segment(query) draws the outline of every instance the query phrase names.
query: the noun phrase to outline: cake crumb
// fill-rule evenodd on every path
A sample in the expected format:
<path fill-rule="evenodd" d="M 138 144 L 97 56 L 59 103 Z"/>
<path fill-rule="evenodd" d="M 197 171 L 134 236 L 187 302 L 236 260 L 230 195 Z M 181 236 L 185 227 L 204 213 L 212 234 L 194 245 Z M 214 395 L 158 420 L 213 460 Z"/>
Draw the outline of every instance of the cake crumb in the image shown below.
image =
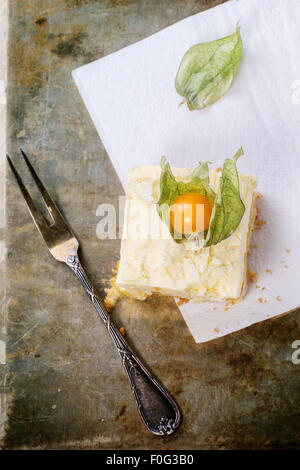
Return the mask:
<path fill-rule="evenodd" d="M 257 249 L 257 244 L 256 244 L 252 247 L 255 249 Z"/>
<path fill-rule="evenodd" d="M 229 310 L 229 307 L 224 307 L 224 310 L 227 311 Z"/>
<path fill-rule="evenodd" d="M 285 267 L 286 269 L 290 267 L 288 265 L 284 265 L 284 269 Z"/>
<path fill-rule="evenodd" d="M 107 311 L 110 312 L 117 302 L 122 295 L 122 291 L 120 289 L 115 283 L 118 272 L 120 261 L 118 261 L 116 266 L 117 267 L 112 270 L 115 274 L 115 276 L 109 280 L 111 287 L 110 287 L 106 289 L 105 288 L 106 296 L 104 300 L 104 305 Z"/>
<path fill-rule="evenodd" d="M 264 285 L 261 289 L 261 290 L 265 290 L 266 288 Z"/>
<path fill-rule="evenodd" d="M 218 328 L 214 328 L 214 332 L 217 333 L 221 332 L 220 331 Z"/>
<path fill-rule="evenodd" d="M 180 306 L 184 304 L 184 303 L 188 303 L 189 301 L 189 299 L 183 298 L 180 297 L 177 303 L 178 306 Z"/>
<path fill-rule="evenodd" d="M 116 276 L 118 273 L 120 262 L 120 260 L 118 260 L 118 261 L 115 268 L 112 268 L 112 271 Z"/>
<path fill-rule="evenodd" d="M 222 167 L 218 167 L 216 170 L 216 172 L 218 172 L 222 171 Z"/>
<path fill-rule="evenodd" d="M 279 297 L 281 296 L 277 296 L 276 299 L 276 300 L 280 302 L 281 301 L 283 300 Z"/>
<path fill-rule="evenodd" d="M 288 253 L 290 253 L 292 251 L 289 249 L 284 250 Z"/>
<path fill-rule="evenodd" d="M 247 270 L 247 272 L 250 283 L 256 283 L 258 278 L 257 273 L 250 271 L 252 270 Z"/>
<path fill-rule="evenodd" d="M 124 327 L 122 325 L 122 328 L 121 326 L 119 330 L 122 335 L 122 336 L 126 336 L 125 335 L 126 332 Z"/>
<path fill-rule="evenodd" d="M 256 195 L 257 199 L 263 199 L 263 195 L 261 193 L 257 192 Z"/>
<path fill-rule="evenodd" d="M 114 284 L 112 284 L 112 286 L 108 289 L 105 290 L 106 294 L 105 300 L 104 301 L 104 305 L 108 312 L 110 312 L 116 304 L 119 299 L 122 295 L 122 291 L 119 288 L 119 287 Z"/>
<path fill-rule="evenodd" d="M 213 307 L 214 312 L 216 309 L 216 307 Z"/>
<path fill-rule="evenodd" d="M 261 228 L 265 223 L 265 221 L 263 220 L 259 220 L 255 222 L 255 230 L 260 230 Z"/>
<path fill-rule="evenodd" d="M 259 299 L 258 297 L 258 301 L 261 303 L 263 303 L 263 300 L 261 296 Z"/>
<path fill-rule="evenodd" d="M 265 298 L 264 303 L 267 303 L 267 300 Z"/>
<path fill-rule="evenodd" d="M 266 269 L 265 271 L 270 274 L 272 274 L 272 270 L 270 269 Z"/>
<path fill-rule="evenodd" d="M 260 288 L 260 286 L 258 285 L 256 285 L 256 289 Z"/>

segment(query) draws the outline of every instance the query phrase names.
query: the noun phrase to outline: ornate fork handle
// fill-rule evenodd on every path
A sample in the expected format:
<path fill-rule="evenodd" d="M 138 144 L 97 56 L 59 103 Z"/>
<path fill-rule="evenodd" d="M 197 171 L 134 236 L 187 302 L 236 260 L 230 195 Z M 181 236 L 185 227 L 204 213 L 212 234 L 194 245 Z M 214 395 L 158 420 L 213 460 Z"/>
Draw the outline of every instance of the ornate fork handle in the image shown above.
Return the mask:
<path fill-rule="evenodd" d="M 180 423 L 180 412 L 176 403 L 163 386 L 156 380 L 133 352 L 122 335 L 119 330 L 111 320 L 102 300 L 94 293 L 94 289 L 85 272 L 77 255 L 68 256 L 67 264 L 74 272 L 87 293 L 97 312 L 103 321 L 116 347 L 128 376 L 137 404 L 140 415 L 147 428 L 153 433 L 159 435 L 167 435 L 173 433 Z"/>

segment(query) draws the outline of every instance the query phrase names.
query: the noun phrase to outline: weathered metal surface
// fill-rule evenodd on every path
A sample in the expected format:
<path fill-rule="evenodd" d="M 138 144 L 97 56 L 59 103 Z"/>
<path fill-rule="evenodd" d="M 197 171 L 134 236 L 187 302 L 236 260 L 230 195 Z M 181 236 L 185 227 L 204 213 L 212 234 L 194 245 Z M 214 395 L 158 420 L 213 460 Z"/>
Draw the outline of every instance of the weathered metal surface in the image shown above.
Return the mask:
<path fill-rule="evenodd" d="M 0 3 L 0 89 L 0 442 L 4 432 L 4 428 L 6 420 L 6 401 L 7 403 L 6 386 L 5 344 L 6 338 L 6 302 L 5 293 L 6 289 L 5 274 L 5 263 L 6 253 L 4 236 L 5 238 L 5 160 L 6 138 L 6 80 L 7 76 L 6 72 L 7 56 L 8 6 L 7 0 L 2 0 Z"/>
<path fill-rule="evenodd" d="M 125 328 L 129 340 L 177 400 L 183 412 L 184 420 L 178 432 L 163 439 L 152 435 L 143 427 L 130 392 L 130 387 L 108 335 L 75 278 L 65 266 L 54 261 L 45 248 L 13 180 L 8 176 L 8 215 L 7 250 L 13 254 L 7 261 L 9 298 L 7 354 L 11 403 L 4 446 L 8 448 L 192 449 L 205 448 L 297 448 L 300 443 L 299 365 L 292 364 L 292 342 L 300 337 L 300 312 L 257 325 L 205 345 L 196 345 L 174 303 L 169 299 L 150 298 L 146 303 L 123 298 L 113 313 L 114 319 Z M 16 158 L 20 145 L 31 155 L 41 177 L 70 222 L 81 243 L 84 264 L 101 293 L 118 256 L 119 240 L 100 241 L 96 236 L 97 206 L 104 202 L 115 202 L 123 190 L 71 78 L 71 69 L 117 50 L 196 12 L 222 2 L 218 1 L 74 0 L 10 0 L 8 119 L 9 153 Z M 25 182 L 35 191 L 31 179 L 25 175 Z"/>

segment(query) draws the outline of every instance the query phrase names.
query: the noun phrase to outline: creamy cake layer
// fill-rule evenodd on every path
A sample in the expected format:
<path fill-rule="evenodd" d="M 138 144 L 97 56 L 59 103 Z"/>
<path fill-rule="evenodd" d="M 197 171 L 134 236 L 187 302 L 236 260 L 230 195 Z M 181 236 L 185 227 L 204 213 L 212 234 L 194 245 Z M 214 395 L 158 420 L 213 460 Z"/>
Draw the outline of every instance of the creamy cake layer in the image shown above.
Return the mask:
<path fill-rule="evenodd" d="M 157 213 L 155 204 L 159 198 L 160 192 L 159 184 L 161 171 L 160 167 L 144 167 L 133 167 L 128 176 L 124 226 L 121 247 L 121 255 L 116 284 L 124 293 L 141 300 L 154 293 L 192 299 L 199 302 L 206 301 L 223 301 L 231 299 L 236 300 L 240 298 L 245 279 L 245 269 L 246 255 L 250 239 L 248 235 L 250 229 L 253 212 L 254 191 L 256 186 L 256 179 L 251 176 L 239 175 L 240 181 L 240 193 L 245 206 L 245 211 L 241 223 L 233 234 L 227 239 L 216 245 L 195 250 L 188 244 L 178 244 L 172 238 L 167 227 Z M 173 173 L 177 180 L 186 181 L 193 170 L 192 168 L 172 168 Z M 213 188 L 217 192 L 220 172 L 210 171 L 210 181 Z"/>

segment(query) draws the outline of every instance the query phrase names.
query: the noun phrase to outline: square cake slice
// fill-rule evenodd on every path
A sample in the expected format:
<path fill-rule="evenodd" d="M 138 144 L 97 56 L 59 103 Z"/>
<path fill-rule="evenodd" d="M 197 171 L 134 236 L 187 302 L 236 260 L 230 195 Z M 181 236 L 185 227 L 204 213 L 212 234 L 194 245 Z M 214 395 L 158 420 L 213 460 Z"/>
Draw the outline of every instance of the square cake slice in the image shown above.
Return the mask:
<path fill-rule="evenodd" d="M 176 243 L 171 236 L 167 226 L 160 218 L 155 207 L 160 195 L 160 166 L 142 166 L 133 168 L 128 175 L 124 225 L 121 246 L 120 263 L 116 280 L 116 284 L 123 293 L 138 299 L 144 300 L 148 296 L 156 294 L 192 299 L 197 302 L 210 301 L 238 301 L 243 297 L 246 287 L 247 257 L 250 244 L 250 239 L 256 213 L 255 206 L 255 194 L 256 180 L 253 176 L 240 175 L 240 194 L 245 206 L 245 210 L 242 220 L 233 234 L 228 238 L 213 246 L 196 249 L 183 243 Z M 177 181 L 186 181 L 193 170 L 192 168 L 171 168 Z M 220 172 L 211 170 L 209 175 L 212 188 L 217 191 L 219 182 Z"/>

